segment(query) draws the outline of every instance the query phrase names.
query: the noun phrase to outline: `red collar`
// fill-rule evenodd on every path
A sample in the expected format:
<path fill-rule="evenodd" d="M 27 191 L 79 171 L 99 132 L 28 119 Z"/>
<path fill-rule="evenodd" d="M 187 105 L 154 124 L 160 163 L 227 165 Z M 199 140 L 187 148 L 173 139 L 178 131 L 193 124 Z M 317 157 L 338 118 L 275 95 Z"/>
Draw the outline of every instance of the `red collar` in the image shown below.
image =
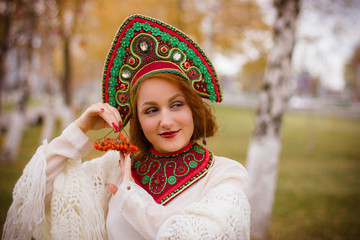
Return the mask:
<path fill-rule="evenodd" d="M 204 176 L 207 175 L 206 174 L 213 164 L 213 155 L 205 148 L 194 142 L 190 142 L 189 144 L 179 151 L 172 153 L 160 153 L 153 149 L 138 160 L 133 163 L 132 170 L 132 174 L 135 182 L 149 193 L 157 203 L 164 205 L 174 198 Z"/>

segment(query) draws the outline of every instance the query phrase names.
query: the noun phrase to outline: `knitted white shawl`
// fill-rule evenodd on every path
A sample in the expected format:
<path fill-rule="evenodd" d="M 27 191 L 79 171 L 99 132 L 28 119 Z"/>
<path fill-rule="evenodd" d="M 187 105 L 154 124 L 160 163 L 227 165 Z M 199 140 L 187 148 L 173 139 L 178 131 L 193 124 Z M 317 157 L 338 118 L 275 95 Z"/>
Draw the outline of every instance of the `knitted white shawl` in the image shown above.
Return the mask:
<path fill-rule="evenodd" d="M 107 239 L 105 228 L 105 213 L 107 210 L 107 203 L 111 195 L 104 181 L 103 176 L 106 171 L 103 169 L 92 168 L 99 173 L 93 175 L 92 181 L 89 181 L 89 177 L 85 172 L 87 168 L 82 168 L 80 161 L 69 162 L 62 171 L 55 179 L 53 186 L 51 205 L 51 211 L 45 212 L 45 202 L 44 202 L 46 186 L 46 162 L 44 154 L 44 150 L 46 146 L 41 146 L 25 168 L 23 174 L 16 184 L 13 193 L 13 202 L 9 209 L 4 227 L 2 239 L 31 239 L 32 235 L 35 239 Z"/>
<path fill-rule="evenodd" d="M 57 140 L 61 145 L 68 144 L 68 149 L 49 148 L 64 157 L 65 167 L 57 174 L 53 183 L 46 177 L 47 164 L 44 151 L 50 144 L 44 143 L 37 151 L 25 168 L 23 174 L 16 184 L 13 193 L 13 202 L 9 209 L 3 232 L 2 239 L 58 239 L 108 239 L 105 223 L 107 217 L 109 202 L 111 194 L 106 184 L 119 182 L 119 171 L 113 171 L 118 168 L 118 152 L 109 152 L 100 158 L 81 164 L 81 154 L 86 154 L 86 150 L 90 147 L 86 137 L 72 136 L 81 134 L 71 125 Z M 113 197 L 118 206 L 116 206 L 133 226 L 140 226 L 136 230 L 146 239 L 249 239 L 250 217 L 250 207 L 242 186 L 247 184 L 247 174 L 245 169 L 229 162 L 220 157 L 215 162 L 223 167 L 213 167 L 203 180 L 207 183 L 201 191 L 206 195 L 201 196 L 201 201 L 194 202 L 182 209 L 181 213 L 172 213 L 170 208 L 166 208 L 146 199 L 150 196 L 142 195 L 145 191 L 135 183 L 129 181 L 119 186 L 118 194 Z M 45 206 L 44 196 L 52 192 L 51 206 Z M 189 197 L 194 193 L 189 190 L 181 194 L 182 197 Z M 230 179 L 237 179 L 232 185 Z M 158 223 L 162 224 L 157 227 L 153 227 Z M 73 157 L 66 158 L 67 154 Z"/>

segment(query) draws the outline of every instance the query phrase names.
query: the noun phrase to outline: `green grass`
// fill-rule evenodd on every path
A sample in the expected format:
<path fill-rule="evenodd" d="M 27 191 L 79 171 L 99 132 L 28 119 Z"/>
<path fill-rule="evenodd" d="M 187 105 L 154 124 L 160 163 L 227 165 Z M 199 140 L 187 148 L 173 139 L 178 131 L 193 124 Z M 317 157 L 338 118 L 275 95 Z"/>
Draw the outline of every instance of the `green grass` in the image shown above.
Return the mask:
<path fill-rule="evenodd" d="M 360 172 L 360 121 L 353 121 L 336 118 L 311 116 L 291 113 L 287 113 L 284 119 L 282 152 L 279 163 L 278 183 L 275 200 L 272 221 L 270 226 L 269 239 L 299 240 L 308 239 L 357 239 L 360 235 L 360 182 L 358 177 Z M 219 126 L 219 131 L 217 137 L 208 139 L 208 148 L 217 155 L 231 158 L 245 164 L 247 148 L 253 127 L 254 111 L 222 106 L 215 109 Z M 14 166 L 0 166 L 0 214 L 1 228 L 5 220 L 7 210 L 11 203 L 11 192 L 26 163 L 34 153 L 39 143 L 41 127 L 31 127 L 26 130 L 19 154 L 18 160 Z M 103 130 L 102 134 L 90 133 L 92 140 L 107 132 Z M 98 152 L 92 151 L 86 159 L 98 156 Z"/>
<path fill-rule="evenodd" d="M 285 123 L 283 131 L 283 148 L 279 168 L 279 176 L 272 222 L 270 230 L 271 239 L 319 239 L 357 239 L 360 235 L 360 200 L 360 182 L 358 177 L 360 172 L 360 122 L 340 119 L 309 116 L 304 115 L 288 114 L 285 119 Z"/>

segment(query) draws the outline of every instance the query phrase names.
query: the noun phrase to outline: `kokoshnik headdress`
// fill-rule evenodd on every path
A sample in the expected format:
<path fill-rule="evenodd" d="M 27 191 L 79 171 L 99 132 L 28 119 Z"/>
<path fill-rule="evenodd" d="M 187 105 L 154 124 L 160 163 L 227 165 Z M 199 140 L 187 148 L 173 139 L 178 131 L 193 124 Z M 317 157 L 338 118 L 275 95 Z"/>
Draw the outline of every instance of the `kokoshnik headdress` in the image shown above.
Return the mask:
<path fill-rule="evenodd" d="M 118 109 L 123 120 L 124 127 L 130 119 L 132 114 L 131 99 L 138 85 L 144 78 L 156 73 L 171 73 L 176 74 L 184 78 L 201 97 L 209 99 L 213 102 L 222 102 L 222 96 L 221 90 L 214 67 L 199 46 L 186 35 L 172 26 L 158 20 L 140 15 L 132 15 L 125 20 L 118 31 L 112 45 L 105 63 L 103 79 L 103 102 L 108 103 Z"/>

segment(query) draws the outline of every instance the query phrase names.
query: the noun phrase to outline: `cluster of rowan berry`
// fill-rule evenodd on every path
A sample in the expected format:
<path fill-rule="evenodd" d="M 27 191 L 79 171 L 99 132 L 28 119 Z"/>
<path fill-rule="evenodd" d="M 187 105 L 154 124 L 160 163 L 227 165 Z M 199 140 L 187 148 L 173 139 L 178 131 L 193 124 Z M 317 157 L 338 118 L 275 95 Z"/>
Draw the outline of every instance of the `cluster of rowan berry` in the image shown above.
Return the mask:
<path fill-rule="evenodd" d="M 138 147 L 132 144 L 131 144 L 129 140 L 126 139 L 128 138 L 121 133 L 114 139 L 108 138 L 105 136 L 103 141 L 97 140 L 99 141 L 94 142 L 94 146 L 96 150 L 103 151 L 112 150 L 121 151 L 125 154 L 134 153 L 138 151 Z"/>

